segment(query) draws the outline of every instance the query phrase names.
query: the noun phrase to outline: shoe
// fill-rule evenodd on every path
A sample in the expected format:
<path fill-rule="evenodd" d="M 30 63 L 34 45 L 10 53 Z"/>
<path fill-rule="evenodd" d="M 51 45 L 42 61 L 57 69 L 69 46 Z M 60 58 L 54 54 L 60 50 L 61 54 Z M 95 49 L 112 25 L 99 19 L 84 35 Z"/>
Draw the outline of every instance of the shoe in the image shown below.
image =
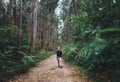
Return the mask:
<path fill-rule="evenodd" d="M 60 68 L 63 68 L 63 66 L 60 66 Z"/>

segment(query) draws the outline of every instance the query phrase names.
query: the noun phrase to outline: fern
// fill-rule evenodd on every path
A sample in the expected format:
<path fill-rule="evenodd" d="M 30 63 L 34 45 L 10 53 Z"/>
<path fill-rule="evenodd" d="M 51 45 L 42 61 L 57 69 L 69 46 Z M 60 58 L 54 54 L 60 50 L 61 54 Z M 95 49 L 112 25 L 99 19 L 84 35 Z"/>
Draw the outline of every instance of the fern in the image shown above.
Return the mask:
<path fill-rule="evenodd" d="M 117 37 L 120 37 L 120 27 L 111 27 L 113 28 L 108 28 L 100 30 L 101 36 L 102 37 L 109 40 Z"/>
<path fill-rule="evenodd" d="M 77 54 L 77 49 L 78 45 L 71 44 L 66 46 L 63 48 L 64 55 L 65 53 L 64 58 L 65 60 L 70 63 L 75 64 L 75 57 Z"/>
<path fill-rule="evenodd" d="M 113 28 L 108 28 L 101 30 L 99 31 L 103 33 L 106 32 L 120 32 L 120 27 L 111 27 Z"/>

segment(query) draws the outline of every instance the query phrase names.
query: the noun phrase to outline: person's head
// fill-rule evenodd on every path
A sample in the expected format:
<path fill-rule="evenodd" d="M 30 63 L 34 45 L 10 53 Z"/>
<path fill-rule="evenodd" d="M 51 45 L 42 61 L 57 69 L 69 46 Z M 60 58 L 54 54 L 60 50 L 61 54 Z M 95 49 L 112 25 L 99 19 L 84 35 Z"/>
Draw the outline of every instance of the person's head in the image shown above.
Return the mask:
<path fill-rule="evenodd" d="M 60 50 L 60 46 L 58 46 L 57 50 Z"/>

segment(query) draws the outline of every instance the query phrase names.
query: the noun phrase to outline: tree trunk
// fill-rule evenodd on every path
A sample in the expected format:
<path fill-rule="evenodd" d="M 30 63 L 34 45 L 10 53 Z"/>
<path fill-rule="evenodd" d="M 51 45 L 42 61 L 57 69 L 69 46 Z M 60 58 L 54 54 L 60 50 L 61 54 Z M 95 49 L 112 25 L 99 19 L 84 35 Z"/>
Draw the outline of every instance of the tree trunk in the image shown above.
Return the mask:
<path fill-rule="evenodd" d="M 20 9 L 19 18 L 19 22 L 18 35 L 18 47 L 21 46 L 22 40 L 22 0 L 20 0 Z"/>
<path fill-rule="evenodd" d="M 37 47 L 37 26 L 38 28 L 37 21 L 37 17 L 38 5 L 38 0 L 35 0 L 34 3 L 33 18 L 33 48 L 36 49 Z"/>
<path fill-rule="evenodd" d="M 13 8 L 14 0 L 10 0 L 10 4 L 9 11 L 9 23 L 10 25 L 14 25 L 14 21 L 13 14 Z"/>

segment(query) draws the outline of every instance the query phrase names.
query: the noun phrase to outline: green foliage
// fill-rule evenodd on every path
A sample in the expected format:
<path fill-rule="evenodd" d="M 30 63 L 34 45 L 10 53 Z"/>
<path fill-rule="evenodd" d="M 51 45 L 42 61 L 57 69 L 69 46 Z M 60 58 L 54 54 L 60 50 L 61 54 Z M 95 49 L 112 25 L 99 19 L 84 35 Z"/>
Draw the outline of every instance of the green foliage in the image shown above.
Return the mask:
<path fill-rule="evenodd" d="M 6 25 L 8 22 L 8 17 L 9 19 L 8 14 L 6 11 L 5 5 L 7 4 L 3 3 L 3 1 L 0 1 L 0 26 Z"/>
<path fill-rule="evenodd" d="M 6 81 L 10 78 L 12 78 L 16 75 L 22 73 L 23 73 L 29 70 L 29 68 L 36 65 L 37 63 L 37 62 L 41 61 L 46 58 L 50 56 L 52 53 L 53 52 L 49 52 L 41 51 L 37 54 L 33 55 L 26 54 L 25 52 L 21 51 L 19 51 L 19 56 L 17 52 L 17 54 L 11 50 L 7 51 L 6 51 L 3 53 L 0 52 L 0 81 Z M 18 58 L 19 57 L 21 58 Z"/>
<path fill-rule="evenodd" d="M 47 8 L 47 13 L 52 12 L 54 12 L 55 7 L 56 9 L 56 5 L 58 1 L 59 0 L 52 0 L 46 1 L 45 0 L 41 1 L 41 3 L 42 7 L 41 5 L 42 9 L 42 10 L 44 13 Z M 43 13 L 43 15 L 44 15 L 44 14 Z"/>
<path fill-rule="evenodd" d="M 23 45 L 19 47 L 18 51 L 21 51 L 27 54 L 34 54 L 34 50 L 31 46 L 25 45 Z"/>
<path fill-rule="evenodd" d="M 65 55 L 63 56 L 65 60 L 66 61 L 72 64 L 75 64 L 74 60 L 75 62 L 75 57 L 77 54 L 77 45 L 73 44 L 72 44 L 65 46 L 63 49 L 63 51 Z"/>
<path fill-rule="evenodd" d="M 77 15 L 77 16 L 70 19 L 69 18 L 69 23 L 72 24 L 73 24 L 79 28 L 87 28 L 87 24 L 85 23 L 88 23 L 88 13 L 87 12 L 83 12 L 79 15 Z"/>
<path fill-rule="evenodd" d="M 18 62 L 18 66 L 17 64 L 16 67 L 15 71 L 19 73 L 21 73 L 27 71 L 30 67 L 35 66 L 36 62 L 35 59 L 34 61 L 35 56 L 25 56 Z"/>
<path fill-rule="evenodd" d="M 108 80 L 110 80 L 112 82 L 119 82 L 120 80 L 118 77 L 120 76 L 120 54 L 119 56 L 120 52 L 119 50 L 120 48 L 120 38 L 109 39 L 109 41 L 104 39 L 97 38 L 93 40 L 92 43 L 87 43 L 86 45 L 82 46 L 79 45 L 81 44 L 71 44 L 63 48 L 65 54 L 64 59 L 71 64 L 72 64 L 76 65 L 80 67 L 80 69 L 85 70 L 89 77 L 94 78 L 97 82 L 101 81 L 106 82 Z M 95 77 L 92 77 L 93 76 Z"/>
<path fill-rule="evenodd" d="M 24 72 L 28 71 L 29 68 L 36 65 L 36 63 L 46 58 L 52 54 L 51 52 L 41 51 L 37 54 L 34 54 L 34 52 L 33 48 L 27 45 L 25 45 L 27 42 L 27 40 L 24 40 L 24 45 L 23 45 L 19 47 L 17 47 L 18 28 L 15 26 L 3 26 L 1 27 L 0 28 L 0 82 L 4 82 L 8 81 L 9 78 L 11 78 L 20 73 L 24 73 Z"/>
<path fill-rule="evenodd" d="M 8 44 L 10 46 L 17 46 L 17 32 L 18 30 L 16 26 L 3 26 L 1 27 L 0 28 L 0 48 L 1 50 L 0 51 L 7 49 Z"/>
<path fill-rule="evenodd" d="M 36 58 L 35 60 L 38 61 L 40 61 L 48 57 L 53 53 L 51 52 L 49 52 L 41 51 L 37 53 Z"/>
<path fill-rule="evenodd" d="M 101 36 L 102 37 L 109 40 L 110 39 L 117 38 L 115 37 L 120 37 L 120 28 L 118 27 L 111 27 L 113 28 L 108 28 L 100 30 Z"/>
<path fill-rule="evenodd" d="M 18 63 L 18 65 L 17 65 L 15 70 L 19 73 L 26 71 L 31 67 L 36 65 L 37 62 L 41 61 L 46 58 L 50 56 L 52 53 L 52 52 L 41 51 L 36 54 L 34 55 L 28 55 L 30 56 L 27 55 L 22 58 Z"/>
<path fill-rule="evenodd" d="M 65 53 L 65 60 L 69 62 L 73 62 L 70 64 L 74 64 L 80 67 L 80 69 L 81 69 L 85 70 L 87 74 L 91 77 L 95 79 L 96 82 L 108 82 L 108 80 L 111 82 L 119 82 L 120 80 L 118 77 L 120 77 L 120 46 L 119 48 L 120 42 L 120 12 L 118 12 L 120 8 L 120 1 L 118 0 L 108 0 L 110 1 L 102 0 L 85 0 L 83 1 L 76 1 L 77 4 L 79 2 L 80 6 L 81 13 L 76 15 L 68 20 L 68 23 L 75 28 L 75 30 L 71 29 L 70 30 L 73 36 L 72 38 L 74 43 L 71 47 L 71 44 L 67 46 L 69 46 L 70 47 L 65 47 L 64 51 Z M 77 51 L 76 55 L 73 55 L 76 53 L 74 53 L 70 50 L 73 49 L 73 51 Z M 75 47 L 76 45 L 76 49 L 74 49 Z"/>
<path fill-rule="evenodd" d="M 115 32 L 113 31 L 118 32 L 120 32 L 120 27 L 115 27 L 111 28 L 107 28 L 100 31 L 103 33 L 104 32 Z"/>
<path fill-rule="evenodd" d="M 104 63 L 104 61 L 103 56 L 99 57 L 102 59 L 98 60 L 97 56 L 98 57 L 101 52 L 102 52 L 106 45 L 106 41 L 103 40 L 99 38 L 98 38 L 96 39 L 92 42 L 93 43 L 88 44 L 79 51 L 77 56 L 76 57 L 76 61 L 77 61 L 79 66 L 81 66 L 85 69 L 89 71 L 89 70 L 93 69 L 94 65 L 100 64 L 100 62 Z"/>

